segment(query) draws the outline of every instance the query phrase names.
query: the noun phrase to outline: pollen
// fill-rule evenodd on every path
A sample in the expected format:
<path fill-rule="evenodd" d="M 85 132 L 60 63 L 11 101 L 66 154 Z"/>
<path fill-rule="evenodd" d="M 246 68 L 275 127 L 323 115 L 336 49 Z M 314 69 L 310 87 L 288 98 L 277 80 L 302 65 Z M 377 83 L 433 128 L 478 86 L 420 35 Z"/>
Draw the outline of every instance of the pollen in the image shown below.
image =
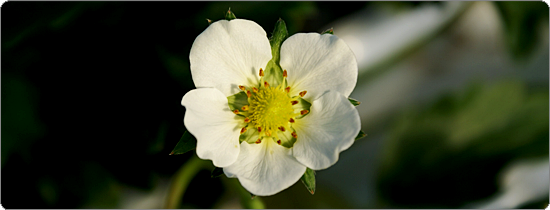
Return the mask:
<path fill-rule="evenodd" d="M 251 92 L 249 91 L 247 91 L 247 97 L 250 98 L 251 96 Z"/>
<path fill-rule="evenodd" d="M 281 140 L 277 140 L 277 142 L 280 146 L 281 144 Z"/>
<path fill-rule="evenodd" d="M 259 139 L 254 143 L 259 144 L 261 143 L 261 139 Z"/>
<path fill-rule="evenodd" d="M 285 88 L 285 92 L 288 93 L 290 92 L 290 86 L 289 86 Z"/>
<path fill-rule="evenodd" d="M 282 126 L 278 128 L 280 131 L 284 132 L 285 130 L 286 129 Z"/>
<path fill-rule="evenodd" d="M 255 87 L 252 88 L 254 93 L 258 93 L 259 90 Z"/>
<path fill-rule="evenodd" d="M 308 91 L 303 91 L 298 94 L 302 97 L 304 97 L 307 92 Z"/>
<path fill-rule="evenodd" d="M 246 130 L 246 127 L 243 127 L 240 132 L 240 134 L 244 134 L 242 133 L 246 132 L 247 128 Z"/>
<path fill-rule="evenodd" d="M 305 115 L 305 114 L 309 113 L 309 110 L 301 110 L 300 113 L 301 115 Z"/>
<path fill-rule="evenodd" d="M 239 110 L 237 109 L 236 109 L 232 112 L 235 114 L 239 114 Z"/>
<path fill-rule="evenodd" d="M 246 105 L 241 108 L 243 111 L 246 111 L 250 108 L 248 107 L 250 106 Z"/>
<path fill-rule="evenodd" d="M 240 90 L 244 91 L 245 89 L 245 87 L 241 85 L 238 86 Z"/>
<path fill-rule="evenodd" d="M 289 122 L 292 123 L 296 122 L 295 121 L 293 118 L 290 118 Z"/>
<path fill-rule="evenodd" d="M 283 77 L 286 78 L 287 76 L 287 70 L 284 70 L 283 73 Z"/>
<path fill-rule="evenodd" d="M 273 87 L 267 86 L 265 89 L 263 88 L 249 98 L 249 105 L 248 112 L 251 125 L 258 128 L 258 132 L 264 131 L 266 136 L 271 136 L 278 137 L 277 131 L 278 132 L 283 128 L 288 125 L 289 119 L 298 116 L 294 111 L 292 106 L 291 99 L 283 89 L 279 87 Z"/>
<path fill-rule="evenodd" d="M 250 121 L 250 119 L 248 117 L 244 119 L 245 124 L 246 123 L 249 123 Z"/>
<path fill-rule="evenodd" d="M 291 104 L 294 105 L 298 103 L 298 101 L 291 101 Z"/>
<path fill-rule="evenodd" d="M 292 132 L 291 135 L 295 138 L 297 138 L 297 136 L 296 132 Z"/>
<path fill-rule="evenodd" d="M 264 72 L 262 68 L 260 68 L 259 72 L 259 76 L 262 77 L 264 76 Z"/>
<path fill-rule="evenodd" d="M 269 83 L 266 81 L 264 81 L 264 87 L 267 88 L 269 87 Z"/>

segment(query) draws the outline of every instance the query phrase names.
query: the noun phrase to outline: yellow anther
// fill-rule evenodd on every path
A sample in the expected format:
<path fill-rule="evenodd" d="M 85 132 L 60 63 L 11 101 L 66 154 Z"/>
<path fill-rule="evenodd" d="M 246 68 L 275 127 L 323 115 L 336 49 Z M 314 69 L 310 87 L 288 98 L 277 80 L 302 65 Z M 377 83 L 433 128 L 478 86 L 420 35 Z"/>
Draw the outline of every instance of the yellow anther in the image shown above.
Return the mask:
<path fill-rule="evenodd" d="M 245 127 L 243 127 L 240 132 L 240 134 L 244 134 L 242 133 L 246 132 L 247 128 Z"/>
<path fill-rule="evenodd" d="M 243 111 L 246 111 L 250 108 L 248 107 L 250 106 L 246 105 L 241 108 Z"/>
<path fill-rule="evenodd" d="M 304 115 L 310 112 L 307 110 L 302 110 L 300 111 L 301 115 Z"/>
<path fill-rule="evenodd" d="M 264 86 L 265 88 L 269 87 L 269 83 L 266 81 L 264 81 Z"/>
<path fill-rule="evenodd" d="M 294 105 L 298 103 L 298 101 L 291 101 L 291 104 Z"/>
<path fill-rule="evenodd" d="M 244 120 L 245 123 L 249 123 L 250 121 L 250 120 L 247 116 Z"/>
<path fill-rule="evenodd" d="M 290 118 L 289 122 L 292 123 L 296 122 L 295 121 L 293 118 Z"/>
<path fill-rule="evenodd" d="M 291 135 L 295 138 L 297 138 L 297 136 L 296 132 L 292 132 Z"/>
<path fill-rule="evenodd" d="M 245 87 L 241 85 L 238 86 L 239 88 L 240 89 L 243 91 L 245 90 Z"/>
<path fill-rule="evenodd" d="M 287 70 L 284 70 L 283 73 L 283 77 L 286 78 L 287 76 Z"/>
<path fill-rule="evenodd" d="M 280 146 L 281 144 L 281 140 L 277 140 L 277 142 Z"/>
<path fill-rule="evenodd" d="M 261 139 L 259 139 L 254 143 L 259 144 L 261 143 Z"/>
<path fill-rule="evenodd" d="M 254 93 L 258 93 L 259 90 L 255 87 L 253 87 L 253 91 Z"/>
<path fill-rule="evenodd" d="M 266 136 L 271 136 L 271 131 L 270 130 L 266 130 L 265 132 Z"/>
<path fill-rule="evenodd" d="M 236 109 L 232 112 L 235 114 L 239 114 L 239 110 L 237 109 Z"/>
<path fill-rule="evenodd" d="M 289 93 L 290 91 L 290 86 L 289 86 L 285 88 L 285 92 Z"/>
<path fill-rule="evenodd" d="M 304 96 L 307 92 L 308 91 L 303 91 L 298 94 L 302 97 L 304 97 Z"/>
<path fill-rule="evenodd" d="M 259 75 L 261 77 L 265 76 L 264 75 L 264 72 L 262 68 L 260 68 Z"/>
<path fill-rule="evenodd" d="M 278 128 L 280 131 L 284 132 L 285 130 L 286 129 L 282 126 Z"/>

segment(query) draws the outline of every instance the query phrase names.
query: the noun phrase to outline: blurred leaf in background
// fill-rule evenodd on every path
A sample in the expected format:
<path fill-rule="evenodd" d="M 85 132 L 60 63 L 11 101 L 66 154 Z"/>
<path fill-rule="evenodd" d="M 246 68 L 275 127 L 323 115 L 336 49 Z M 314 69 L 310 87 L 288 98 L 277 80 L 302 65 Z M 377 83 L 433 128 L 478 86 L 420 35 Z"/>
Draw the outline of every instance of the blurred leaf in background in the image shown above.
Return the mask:
<path fill-rule="evenodd" d="M 506 29 L 506 40 L 512 54 L 517 58 L 524 59 L 531 54 L 537 42 L 536 41 L 540 33 L 540 28 L 541 24 L 548 24 L 544 21 L 549 19 L 548 6 L 545 2 L 529 2 L 507 1 L 497 1 L 495 3 L 499 10 Z"/>
<path fill-rule="evenodd" d="M 459 208 L 467 203 L 487 197 L 495 193 L 497 189 L 496 175 L 506 163 L 519 158 L 547 157 L 549 144 L 548 117 L 548 89 L 528 90 L 524 82 L 515 80 L 506 80 L 493 84 L 473 84 L 465 94 L 450 94 L 442 98 L 429 109 L 412 108 L 398 119 L 384 150 L 378 178 L 378 188 L 381 196 L 385 202 L 403 208 Z"/>

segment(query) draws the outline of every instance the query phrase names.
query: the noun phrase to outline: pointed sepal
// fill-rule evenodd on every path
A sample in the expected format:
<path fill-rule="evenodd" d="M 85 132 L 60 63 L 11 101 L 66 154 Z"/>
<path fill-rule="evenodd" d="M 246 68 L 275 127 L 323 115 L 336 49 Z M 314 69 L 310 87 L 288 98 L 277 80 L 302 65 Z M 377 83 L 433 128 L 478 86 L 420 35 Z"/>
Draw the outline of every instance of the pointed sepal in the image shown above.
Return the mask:
<path fill-rule="evenodd" d="M 304 174 L 301 178 L 302 183 L 303 183 L 309 192 L 313 195 L 315 192 L 316 183 L 315 178 L 315 171 L 309 168 L 307 168 L 305 173 Z"/>
<path fill-rule="evenodd" d="M 225 15 L 225 19 L 229 21 L 230 20 L 236 19 L 236 17 L 234 13 L 229 9 L 231 8 L 229 8 Z"/>
<path fill-rule="evenodd" d="M 185 131 L 185 133 L 184 133 L 175 147 L 169 155 L 178 155 L 183 154 L 196 148 L 196 144 L 197 142 L 194 136 L 189 133 L 190 132 Z"/>

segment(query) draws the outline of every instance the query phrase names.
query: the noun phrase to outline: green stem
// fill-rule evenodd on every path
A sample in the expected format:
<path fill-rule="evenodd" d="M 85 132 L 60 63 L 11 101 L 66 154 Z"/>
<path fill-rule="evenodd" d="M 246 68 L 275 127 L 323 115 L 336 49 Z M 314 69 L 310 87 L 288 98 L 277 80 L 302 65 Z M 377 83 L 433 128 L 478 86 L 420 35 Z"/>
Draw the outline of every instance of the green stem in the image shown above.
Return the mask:
<path fill-rule="evenodd" d="M 167 197 L 165 208 L 172 209 L 179 208 L 183 194 L 184 194 L 187 187 L 193 178 L 200 170 L 205 169 L 212 168 L 211 164 L 207 161 L 200 159 L 195 155 L 187 161 L 177 172 L 174 176 L 171 184 L 170 191 Z"/>

